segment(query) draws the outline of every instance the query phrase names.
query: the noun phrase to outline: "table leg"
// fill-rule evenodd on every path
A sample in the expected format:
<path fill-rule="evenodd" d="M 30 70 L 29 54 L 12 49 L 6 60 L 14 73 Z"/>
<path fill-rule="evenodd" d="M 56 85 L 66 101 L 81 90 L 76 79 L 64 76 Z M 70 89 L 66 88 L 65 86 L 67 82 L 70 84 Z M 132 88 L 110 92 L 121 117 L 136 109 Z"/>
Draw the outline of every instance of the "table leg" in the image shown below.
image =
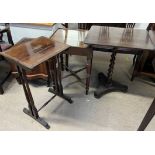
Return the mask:
<path fill-rule="evenodd" d="M 127 92 L 128 88 L 128 87 L 117 82 L 112 80 L 112 76 L 114 68 L 116 55 L 116 51 L 114 50 L 111 55 L 110 63 L 107 76 L 106 76 L 102 73 L 100 73 L 98 74 L 99 86 L 95 92 L 94 93 L 95 98 L 99 98 L 101 97 L 105 94 L 111 92 L 118 91 Z"/>
<path fill-rule="evenodd" d="M 52 79 L 50 72 L 50 69 L 48 61 L 46 61 L 46 68 L 48 77 L 47 80 L 47 87 L 51 87 L 50 86 Z"/>
<path fill-rule="evenodd" d="M 61 68 L 63 72 L 64 70 L 64 63 L 63 54 L 60 54 L 61 64 Z"/>
<path fill-rule="evenodd" d="M 31 117 L 42 125 L 46 128 L 49 129 L 50 127 L 47 122 L 46 122 L 41 118 L 40 118 L 37 110 L 35 106 L 34 102 L 29 86 L 26 76 L 26 74 L 25 70 L 24 70 L 17 66 L 18 72 L 20 76 L 20 78 L 22 82 L 23 87 L 25 95 L 26 98 L 28 103 L 28 107 L 29 109 L 24 108 L 23 111 L 23 112 Z"/>
<path fill-rule="evenodd" d="M 144 118 L 143 119 L 143 120 L 140 125 L 138 129 L 138 131 L 144 131 L 147 126 L 154 116 L 155 114 L 155 99 L 154 99 L 146 114 Z"/>
<path fill-rule="evenodd" d="M 4 91 L 1 85 L 0 87 L 0 94 L 4 94 Z"/>
<path fill-rule="evenodd" d="M 60 55 L 59 55 L 53 58 L 52 59 L 50 65 L 50 71 L 51 69 L 50 73 L 52 73 L 51 75 L 53 83 L 53 88 L 49 88 L 49 92 L 50 92 L 66 100 L 70 103 L 74 103 L 73 102 L 70 97 L 69 97 L 63 93 L 63 89 L 61 81 L 62 81 L 61 74 L 61 65 L 59 57 L 60 59 Z"/>

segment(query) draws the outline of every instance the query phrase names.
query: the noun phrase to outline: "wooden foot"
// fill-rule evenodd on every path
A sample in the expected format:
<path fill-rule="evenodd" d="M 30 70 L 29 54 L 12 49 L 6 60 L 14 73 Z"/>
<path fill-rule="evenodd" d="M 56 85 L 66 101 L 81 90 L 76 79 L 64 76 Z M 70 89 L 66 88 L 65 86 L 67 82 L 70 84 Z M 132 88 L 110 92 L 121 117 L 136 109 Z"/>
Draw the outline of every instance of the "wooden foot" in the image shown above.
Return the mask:
<path fill-rule="evenodd" d="M 47 129 L 51 128 L 50 127 L 47 122 L 46 122 L 41 118 L 40 117 L 36 118 L 34 117 L 28 109 L 25 108 L 24 107 L 23 112 L 31 117 L 43 126 Z"/>

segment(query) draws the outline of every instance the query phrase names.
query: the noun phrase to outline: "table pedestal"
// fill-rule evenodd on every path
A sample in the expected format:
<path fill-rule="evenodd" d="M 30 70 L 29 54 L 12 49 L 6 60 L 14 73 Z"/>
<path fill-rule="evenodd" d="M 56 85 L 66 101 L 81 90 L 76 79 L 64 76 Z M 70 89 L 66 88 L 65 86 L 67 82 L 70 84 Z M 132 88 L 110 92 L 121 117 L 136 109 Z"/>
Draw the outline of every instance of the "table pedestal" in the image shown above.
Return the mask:
<path fill-rule="evenodd" d="M 112 80 L 112 76 L 115 63 L 116 53 L 116 51 L 114 50 L 111 55 L 110 63 L 107 76 L 106 76 L 102 73 L 100 73 L 98 74 L 99 86 L 95 92 L 94 91 L 94 96 L 95 98 L 99 98 L 103 96 L 105 94 L 111 92 L 118 91 L 127 92 L 128 88 L 126 85 L 123 85 L 117 82 Z"/>
<path fill-rule="evenodd" d="M 51 59 L 46 62 L 48 73 L 48 82 L 50 86 L 52 81 L 52 85 L 53 89 L 51 88 L 49 88 L 49 91 L 53 93 L 54 95 L 42 106 L 37 110 L 36 106 L 35 106 L 34 102 L 29 86 L 26 76 L 26 71 L 20 67 L 18 66 L 17 65 L 18 72 L 20 76 L 20 79 L 22 83 L 26 99 L 27 99 L 28 105 L 28 109 L 24 108 L 23 111 L 23 112 L 31 117 L 42 125 L 46 128 L 49 129 L 50 127 L 47 122 L 42 119 L 39 115 L 39 111 L 44 108 L 47 104 L 57 96 L 58 96 L 66 100 L 70 103 L 72 103 L 73 102 L 70 97 L 67 96 L 63 94 L 63 88 L 61 82 L 61 68 L 59 58 L 60 57 L 59 55 Z"/>

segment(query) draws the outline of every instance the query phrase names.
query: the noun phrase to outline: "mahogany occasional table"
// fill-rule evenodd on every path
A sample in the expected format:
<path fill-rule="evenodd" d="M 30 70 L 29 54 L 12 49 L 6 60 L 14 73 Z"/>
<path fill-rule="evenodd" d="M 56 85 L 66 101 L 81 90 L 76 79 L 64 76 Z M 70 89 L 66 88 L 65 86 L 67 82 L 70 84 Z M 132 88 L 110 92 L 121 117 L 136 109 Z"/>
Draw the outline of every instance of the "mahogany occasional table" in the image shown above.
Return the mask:
<path fill-rule="evenodd" d="M 28 103 L 28 109 L 26 108 L 23 109 L 23 112 L 31 117 L 42 125 L 46 128 L 49 129 L 50 127 L 46 121 L 39 117 L 39 111 L 47 105 L 54 97 L 58 96 L 66 100 L 70 103 L 72 103 L 72 101 L 70 97 L 66 96 L 63 92 L 63 88 L 61 82 L 61 73 L 60 54 L 61 52 L 69 48 L 69 46 L 59 42 L 53 41 L 45 37 L 41 37 L 34 39 L 31 41 L 29 41 L 16 45 L 8 50 L 0 54 L 2 55 L 7 59 L 13 63 L 16 64 L 20 78 L 20 79 L 22 83 L 25 95 L 26 98 Z M 44 62 L 46 62 L 46 65 L 48 73 L 48 81 L 52 83 L 52 87 L 49 88 L 49 92 L 51 92 L 54 94 L 43 106 L 38 109 L 36 108 L 26 76 L 26 71 L 30 71 L 34 69 L 40 64 Z"/>
<path fill-rule="evenodd" d="M 111 47 L 113 48 L 112 52 L 109 66 L 107 76 L 106 76 L 102 73 L 98 73 L 99 86 L 93 95 L 97 98 L 99 98 L 103 95 L 110 92 L 117 91 L 127 92 L 128 88 L 128 87 L 117 82 L 112 80 L 112 76 L 114 68 L 116 55 L 119 51 L 118 52 L 118 48 L 126 48 L 142 50 L 151 51 L 155 50 L 155 46 L 151 42 L 149 34 L 147 30 L 138 29 L 122 28 L 109 27 L 101 26 L 92 26 L 88 33 L 84 42 L 85 43 L 89 45 L 94 49 L 96 48 L 93 48 L 97 46 L 102 47 Z M 125 52 L 122 54 L 128 54 L 130 53 Z"/>

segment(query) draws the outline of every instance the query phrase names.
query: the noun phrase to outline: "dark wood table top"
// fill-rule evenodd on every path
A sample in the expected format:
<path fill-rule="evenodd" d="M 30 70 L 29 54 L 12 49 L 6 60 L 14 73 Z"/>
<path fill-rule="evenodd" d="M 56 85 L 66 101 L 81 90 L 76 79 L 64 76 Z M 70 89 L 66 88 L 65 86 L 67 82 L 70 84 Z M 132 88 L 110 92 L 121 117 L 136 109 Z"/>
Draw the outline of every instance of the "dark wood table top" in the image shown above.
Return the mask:
<path fill-rule="evenodd" d="M 86 30 L 82 30 L 80 29 L 76 30 L 62 29 L 58 29 L 52 37 L 52 39 L 53 39 L 60 42 L 68 45 L 74 47 L 76 47 L 85 48 L 89 46 L 86 44 L 84 44 L 85 37 L 87 36 L 88 31 Z"/>
<path fill-rule="evenodd" d="M 25 43 L 18 44 L 9 49 L 5 51 L 0 53 L 2 55 L 7 59 L 27 70 L 31 70 L 40 64 L 44 62 L 70 47 L 69 46 L 69 45 L 64 44 L 56 41 L 54 41 L 45 37 L 40 37 L 29 41 L 23 42 Z"/>
<path fill-rule="evenodd" d="M 91 45 L 109 46 L 116 47 L 130 48 L 148 50 L 155 50 L 155 46 L 151 42 L 149 34 L 147 30 L 137 29 L 118 28 L 114 27 L 95 26 L 92 26 L 88 33 L 84 42 L 85 43 Z"/>

